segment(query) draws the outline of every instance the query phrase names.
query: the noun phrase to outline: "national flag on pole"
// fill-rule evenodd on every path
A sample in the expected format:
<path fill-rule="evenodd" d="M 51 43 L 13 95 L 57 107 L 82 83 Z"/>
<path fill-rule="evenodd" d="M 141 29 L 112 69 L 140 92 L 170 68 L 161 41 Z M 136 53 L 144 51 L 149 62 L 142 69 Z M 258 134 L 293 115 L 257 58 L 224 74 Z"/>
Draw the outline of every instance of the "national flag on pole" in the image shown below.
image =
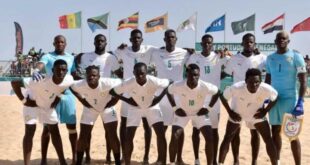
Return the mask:
<path fill-rule="evenodd" d="M 252 15 L 242 20 L 233 22 L 231 24 L 232 30 L 234 34 L 235 35 L 241 33 L 245 31 L 254 31 L 255 29 L 255 14 Z"/>
<path fill-rule="evenodd" d="M 209 27 L 207 29 L 206 27 L 205 33 L 219 31 L 223 31 L 225 28 L 225 13 L 224 15 L 220 17 L 213 21 Z"/>
<path fill-rule="evenodd" d="M 138 28 L 139 12 L 137 12 L 132 15 L 119 21 L 117 30 L 120 30 L 126 28 L 136 29 Z"/>
<path fill-rule="evenodd" d="M 23 38 L 22 29 L 20 25 L 16 22 L 14 22 L 16 33 L 15 32 L 16 40 L 16 46 L 15 55 L 18 56 L 18 55 L 23 53 Z"/>
<path fill-rule="evenodd" d="M 279 31 L 284 29 L 284 23 L 285 15 L 283 14 L 281 15 L 275 19 L 270 22 L 269 22 L 262 26 L 262 31 L 265 33 L 263 34 L 272 33 L 274 31 Z"/>
<path fill-rule="evenodd" d="M 158 30 L 163 30 L 167 29 L 168 19 L 168 13 L 167 13 L 163 15 L 152 19 L 146 22 L 145 25 L 145 31 L 146 33 L 150 32 L 154 32 Z"/>
<path fill-rule="evenodd" d="M 196 30 L 197 18 L 197 13 L 196 13 L 190 17 L 181 24 L 178 26 L 177 31 L 180 32 L 185 30 L 189 30 L 190 29 L 194 31 Z"/>
<path fill-rule="evenodd" d="M 294 26 L 294 27 L 291 31 L 291 33 L 302 31 L 310 31 L 310 17 L 309 17 L 300 23 Z"/>
<path fill-rule="evenodd" d="M 87 21 L 88 25 L 92 32 L 95 32 L 96 29 L 107 29 L 108 27 L 108 21 L 109 13 L 107 13 L 99 16 L 88 18 Z"/>
<path fill-rule="evenodd" d="M 74 13 L 65 15 L 59 17 L 60 28 L 63 29 L 68 29 L 81 28 L 81 12 L 76 12 L 78 13 Z"/>

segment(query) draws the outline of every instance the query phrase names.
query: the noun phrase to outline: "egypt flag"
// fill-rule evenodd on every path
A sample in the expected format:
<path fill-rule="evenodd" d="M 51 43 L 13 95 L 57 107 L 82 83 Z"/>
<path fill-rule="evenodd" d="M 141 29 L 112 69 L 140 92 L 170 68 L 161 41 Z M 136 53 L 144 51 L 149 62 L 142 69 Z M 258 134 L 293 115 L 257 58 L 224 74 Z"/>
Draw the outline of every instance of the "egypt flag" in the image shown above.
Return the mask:
<path fill-rule="evenodd" d="M 284 26 L 284 19 L 285 15 L 283 13 L 282 15 L 278 17 L 270 22 L 269 22 L 262 26 L 262 31 L 265 33 L 263 34 L 272 33 L 274 31 L 278 31 L 283 30 Z"/>
<path fill-rule="evenodd" d="M 60 28 L 63 29 L 70 29 L 81 28 L 81 12 L 76 12 L 78 13 L 74 13 L 65 15 L 59 17 Z"/>
<path fill-rule="evenodd" d="M 117 30 L 120 30 L 126 28 L 137 29 L 138 27 L 139 12 L 137 12 L 132 15 L 119 21 Z"/>

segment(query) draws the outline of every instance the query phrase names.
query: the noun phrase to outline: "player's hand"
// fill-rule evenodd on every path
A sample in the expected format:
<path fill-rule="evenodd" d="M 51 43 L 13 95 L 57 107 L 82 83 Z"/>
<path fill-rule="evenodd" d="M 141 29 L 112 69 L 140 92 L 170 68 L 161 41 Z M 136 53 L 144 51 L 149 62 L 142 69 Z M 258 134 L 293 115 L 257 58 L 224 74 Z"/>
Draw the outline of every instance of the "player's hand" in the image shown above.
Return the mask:
<path fill-rule="evenodd" d="M 118 46 L 118 49 L 122 50 L 126 48 L 127 46 L 128 48 L 128 45 L 124 43 L 122 43 L 122 44 Z"/>
<path fill-rule="evenodd" d="M 241 121 L 241 116 L 237 113 L 233 111 L 230 111 L 229 116 L 232 120 L 237 122 Z"/>
<path fill-rule="evenodd" d="M 138 105 L 132 97 L 129 98 L 127 103 L 129 103 L 129 104 L 134 106 L 138 106 Z"/>
<path fill-rule="evenodd" d="M 25 106 L 32 107 L 37 107 L 36 101 L 35 100 L 31 100 L 29 97 L 29 95 L 26 99 L 26 102 L 24 104 Z"/>
<path fill-rule="evenodd" d="M 61 98 L 60 97 L 56 97 L 54 101 L 52 103 L 50 107 L 51 108 L 53 109 L 56 108 L 57 104 L 60 102 Z"/>
<path fill-rule="evenodd" d="M 293 116 L 299 116 L 304 114 L 303 103 L 304 102 L 302 98 L 299 98 L 295 107 L 291 113 Z"/>
<path fill-rule="evenodd" d="M 43 75 L 41 73 L 39 69 L 35 69 L 32 74 L 32 79 L 36 81 L 41 81 L 43 79 Z"/>
<path fill-rule="evenodd" d="M 261 119 L 266 116 L 267 111 L 266 113 L 265 110 L 263 108 L 259 108 L 255 114 L 254 113 L 254 118 L 257 119 Z"/>
<path fill-rule="evenodd" d="M 201 108 L 197 114 L 198 116 L 202 116 L 208 114 L 209 110 L 206 108 Z"/>
<path fill-rule="evenodd" d="M 80 102 L 86 107 L 89 108 L 93 108 L 85 98 Z"/>
<path fill-rule="evenodd" d="M 186 113 L 183 109 L 179 108 L 175 111 L 175 113 L 176 115 L 182 117 L 186 117 L 187 116 Z"/>
<path fill-rule="evenodd" d="M 182 48 L 184 49 L 189 53 L 187 54 L 191 55 L 195 53 L 195 49 L 191 48 Z"/>

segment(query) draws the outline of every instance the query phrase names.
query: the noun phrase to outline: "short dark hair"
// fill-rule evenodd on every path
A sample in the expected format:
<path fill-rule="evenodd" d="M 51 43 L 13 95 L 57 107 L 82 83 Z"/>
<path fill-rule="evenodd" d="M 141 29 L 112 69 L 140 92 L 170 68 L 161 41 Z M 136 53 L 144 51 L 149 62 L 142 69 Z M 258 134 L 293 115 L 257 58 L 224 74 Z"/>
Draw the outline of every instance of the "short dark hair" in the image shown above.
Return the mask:
<path fill-rule="evenodd" d="M 67 62 L 65 60 L 59 59 L 55 61 L 53 65 L 53 68 L 59 65 L 67 65 Z"/>
<path fill-rule="evenodd" d="M 255 68 L 251 68 L 247 70 L 245 78 L 245 81 L 249 79 L 250 77 L 255 76 L 259 76 L 260 80 L 262 79 L 261 76 L 261 71 L 259 69 Z"/>
<path fill-rule="evenodd" d="M 59 38 L 64 38 L 65 42 L 66 40 L 66 38 L 62 35 L 57 35 L 54 37 L 54 41 L 55 41 Z"/>
<path fill-rule="evenodd" d="M 106 36 L 102 34 L 97 34 L 94 39 L 95 40 L 99 38 L 100 37 L 104 37 L 106 40 Z"/>
<path fill-rule="evenodd" d="M 196 64 L 193 63 L 189 64 L 186 68 L 186 72 L 190 71 L 188 70 L 192 70 L 196 69 L 200 70 L 199 66 Z"/>
<path fill-rule="evenodd" d="M 172 29 L 167 29 L 164 34 L 165 36 L 165 37 L 170 33 L 175 33 L 176 35 L 176 31 Z"/>
<path fill-rule="evenodd" d="M 131 31 L 130 36 L 132 36 L 137 33 L 140 33 L 142 37 L 142 31 L 138 29 L 135 29 Z"/>
<path fill-rule="evenodd" d="M 206 38 L 211 38 L 213 42 L 213 36 L 209 34 L 206 34 L 202 36 L 201 40 L 205 39 Z"/>
<path fill-rule="evenodd" d="M 255 38 L 253 39 L 256 40 L 255 35 L 251 33 L 245 33 L 247 34 L 243 35 L 242 40 L 243 41 L 247 38 L 251 37 Z"/>
<path fill-rule="evenodd" d="M 139 62 L 134 65 L 134 70 L 136 70 L 141 67 L 145 67 L 147 70 L 147 65 L 146 64 L 142 62 Z"/>
<path fill-rule="evenodd" d="M 93 69 L 97 70 L 99 73 L 100 67 L 95 65 L 91 65 L 87 67 L 86 68 L 86 73 L 91 71 Z"/>

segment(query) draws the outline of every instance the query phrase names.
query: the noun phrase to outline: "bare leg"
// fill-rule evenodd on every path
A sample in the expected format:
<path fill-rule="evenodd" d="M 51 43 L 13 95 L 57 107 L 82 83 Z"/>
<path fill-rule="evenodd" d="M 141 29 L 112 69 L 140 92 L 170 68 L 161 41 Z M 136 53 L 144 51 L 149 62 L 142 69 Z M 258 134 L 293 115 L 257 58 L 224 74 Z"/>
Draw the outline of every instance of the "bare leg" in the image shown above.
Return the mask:
<path fill-rule="evenodd" d="M 113 151 L 114 158 L 115 162 L 116 165 L 121 165 L 120 156 L 120 142 L 117 136 L 117 121 L 113 121 L 115 122 L 112 122 L 104 124 L 104 127 L 106 131 L 106 135 L 108 135 L 107 143 Z"/>
<path fill-rule="evenodd" d="M 218 150 L 219 138 L 218 129 L 216 128 L 217 129 L 212 129 L 213 138 L 214 146 L 213 144 L 214 148 L 213 153 L 214 151 L 213 165 L 217 165 L 217 156 Z"/>
<path fill-rule="evenodd" d="M 274 143 L 276 147 L 278 156 L 277 155 L 277 160 L 280 160 L 280 154 L 282 146 L 282 139 L 280 134 L 281 130 L 281 125 L 272 125 L 272 138 Z"/>
<path fill-rule="evenodd" d="M 51 135 L 52 142 L 55 148 L 56 152 L 57 153 L 60 164 L 61 165 L 67 165 L 64 155 L 63 149 L 62 142 L 60 134 L 58 127 L 58 124 L 48 124 L 48 128 Z"/>
<path fill-rule="evenodd" d="M 69 134 L 69 138 L 71 146 L 72 156 L 72 164 L 75 164 L 76 160 L 76 151 L 77 137 L 76 124 L 66 124 L 66 126 L 68 130 Z"/>
<path fill-rule="evenodd" d="M 214 152 L 213 154 L 214 149 L 213 142 L 212 130 L 211 126 L 204 126 L 200 128 L 200 130 L 205 139 L 206 144 L 205 151 L 206 156 L 207 160 L 207 163 L 208 165 L 212 165 L 213 164 Z"/>
<path fill-rule="evenodd" d="M 85 160 L 85 164 L 90 164 L 91 162 L 90 150 L 91 146 L 91 138 L 92 136 L 90 132 L 88 139 L 88 143 L 89 145 L 85 150 L 86 157 Z"/>
<path fill-rule="evenodd" d="M 257 160 L 259 152 L 260 140 L 259 134 L 257 130 L 255 129 L 250 129 L 251 135 L 251 139 L 252 155 L 252 165 L 257 165 Z"/>
<path fill-rule="evenodd" d="M 120 130 L 120 140 L 122 152 L 122 156 L 124 160 L 125 159 L 126 147 L 125 148 L 126 144 L 126 129 L 127 117 L 125 117 L 121 116 L 121 121 L 120 125 L 121 123 Z"/>
<path fill-rule="evenodd" d="M 89 139 L 91 132 L 93 128 L 93 126 L 92 125 L 82 124 L 81 122 L 80 127 L 80 134 L 77 143 L 77 149 L 76 147 L 77 153 L 77 158 L 76 165 L 81 165 L 83 160 L 83 155 L 86 149 L 89 148 L 90 142 L 89 144 Z"/>
<path fill-rule="evenodd" d="M 105 164 L 111 164 L 112 163 L 111 158 L 111 150 L 112 150 L 108 139 L 109 137 L 108 132 L 110 132 L 105 129 L 106 133 L 105 131 L 106 145 L 106 153 L 107 151 L 106 156 L 106 160 Z"/>
<path fill-rule="evenodd" d="M 41 163 L 39 164 L 44 165 L 48 164 L 47 163 L 47 155 L 48 147 L 50 139 L 50 135 L 47 125 L 45 125 L 44 124 L 42 133 L 41 138 Z"/>
<path fill-rule="evenodd" d="M 200 140 L 199 133 L 200 135 L 200 130 L 194 127 L 193 126 L 192 140 L 193 148 L 194 152 L 195 160 L 199 159 L 199 150 Z"/>
<path fill-rule="evenodd" d="M 137 127 L 127 127 L 126 132 L 126 145 L 125 152 L 126 150 L 125 157 L 125 165 L 130 165 L 131 163 L 131 155 L 133 151 L 134 145 L 133 141 Z"/>
<path fill-rule="evenodd" d="M 178 165 L 182 165 L 185 164 L 182 158 L 182 154 L 184 141 L 184 131 L 181 131 L 179 136 L 178 143 L 177 159 L 177 161 Z"/>
<path fill-rule="evenodd" d="M 32 148 L 33 144 L 33 137 L 35 133 L 36 127 L 35 123 L 34 125 L 25 124 L 25 134 L 23 140 L 23 148 L 24 164 L 26 165 L 30 165 L 30 161 Z"/>
<path fill-rule="evenodd" d="M 299 139 L 297 139 L 292 141 L 291 142 L 291 148 L 293 155 L 295 163 L 295 165 L 301 165 L 301 147 Z"/>
<path fill-rule="evenodd" d="M 177 153 L 178 149 L 179 145 L 178 147 L 179 142 L 178 142 L 181 135 L 183 131 L 183 128 L 182 128 L 178 126 L 173 125 L 172 127 L 171 142 L 170 140 L 169 150 L 170 162 L 175 162 L 175 160 Z"/>
<path fill-rule="evenodd" d="M 232 150 L 232 152 L 234 160 L 234 165 L 239 165 L 239 155 L 240 139 L 240 128 L 239 128 L 236 133 L 235 136 L 231 142 Z"/>
<path fill-rule="evenodd" d="M 161 162 L 161 164 L 165 165 L 166 163 L 167 148 L 167 144 L 165 136 L 165 132 L 163 122 L 160 122 L 153 124 L 153 127 L 157 136 L 157 144 L 158 148 L 157 150 L 158 152 L 159 162 Z"/>
<path fill-rule="evenodd" d="M 147 119 L 143 117 L 142 119 L 144 131 L 145 147 L 145 152 L 143 160 L 143 164 L 146 165 L 150 164 L 148 163 L 149 157 L 150 146 L 152 134 L 152 130 L 150 126 L 148 124 Z"/>

